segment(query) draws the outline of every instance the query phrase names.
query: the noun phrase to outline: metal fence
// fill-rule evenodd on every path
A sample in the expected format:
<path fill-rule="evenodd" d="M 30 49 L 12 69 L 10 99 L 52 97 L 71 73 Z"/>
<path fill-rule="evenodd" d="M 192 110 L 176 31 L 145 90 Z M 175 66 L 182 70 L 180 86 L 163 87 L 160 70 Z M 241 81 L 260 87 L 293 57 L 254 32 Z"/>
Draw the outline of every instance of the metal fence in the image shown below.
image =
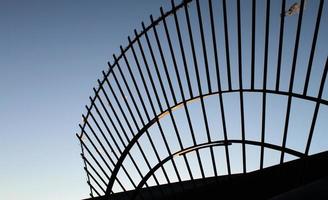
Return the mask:
<path fill-rule="evenodd" d="M 143 22 L 141 31 L 135 31 L 126 48 L 121 47 L 119 55 L 113 55 L 114 63 L 108 63 L 109 69 L 102 72 L 103 77 L 99 79 L 89 106 L 80 126 L 82 132 L 77 135 L 81 144 L 83 161 L 92 196 L 110 196 L 116 193 L 134 190 L 130 198 L 137 198 L 139 189 L 176 182 L 216 176 L 245 173 L 328 150 L 327 118 L 328 88 L 326 79 L 328 68 L 327 56 L 328 52 L 328 9 L 326 1 L 301 1 L 294 5 L 292 1 L 281 0 L 275 1 L 247 0 L 243 1 L 209 0 L 185 0 L 177 5 L 171 0 L 171 10 L 160 9 L 160 17 L 156 19 L 150 16 L 151 23 L 147 27 Z"/>

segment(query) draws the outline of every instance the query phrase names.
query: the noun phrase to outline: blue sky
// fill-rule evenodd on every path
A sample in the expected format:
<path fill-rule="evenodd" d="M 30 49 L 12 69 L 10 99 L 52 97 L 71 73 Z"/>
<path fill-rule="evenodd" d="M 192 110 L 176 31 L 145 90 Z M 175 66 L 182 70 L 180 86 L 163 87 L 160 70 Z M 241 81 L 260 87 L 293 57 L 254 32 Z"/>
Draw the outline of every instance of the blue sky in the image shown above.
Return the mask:
<path fill-rule="evenodd" d="M 89 193 L 80 153 L 80 147 L 75 133 L 80 131 L 77 124 L 81 122 L 81 112 L 85 113 L 84 105 L 89 104 L 88 97 L 93 94 L 92 87 L 97 85 L 96 80 L 101 77 L 101 71 L 107 68 L 107 60 L 112 61 L 112 53 L 119 53 L 119 45 L 127 46 L 127 36 L 132 36 L 134 27 L 141 31 L 141 21 L 149 22 L 149 14 L 159 15 L 159 8 L 162 4 L 166 11 L 170 6 L 169 0 L 133 0 L 63 1 L 36 1 L 0 0 L 0 138 L 0 199 L 9 200 L 29 199 L 34 200 L 65 200 L 87 198 Z M 305 145 L 298 142 L 306 137 L 309 120 L 303 114 L 313 112 L 313 103 L 295 102 L 292 112 L 291 133 L 302 133 L 302 139 L 296 134 L 287 141 L 287 146 L 301 151 Z M 274 133 L 283 129 L 284 106 L 286 99 L 273 97 L 268 100 L 268 112 L 273 113 L 267 118 L 275 123 L 267 123 L 267 134 Z M 325 3 L 321 31 L 319 35 L 317 61 L 313 77 L 319 77 L 322 72 L 322 65 L 328 53 L 326 36 L 328 32 L 327 1 Z M 328 150 L 327 138 L 323 130 L 328 128 L 324 120 L 328 117 L 327 107 L 320 108 L 317 130 L 319 136 L 314 138 L 316 145 L 312 153 Z M 251 98 L 245 95 L 245 105 L 248 120 L 261 124 L 258 115 L 261 111 L 256 105 L 261 104 L 261 94 Z M 285 52 L 292 53 L 297 15 L 287 19 L 286 24 L 292 27 L 284 34 L 288 39 Z M 235 109 L 234 104 L 238 95 L 226 95 L 228 117 L 232 122 L 239 111 Z M 311 29 L 314 25 L 313 13 L 317 8 L 317 0 L 315 4 L 308 4 L 304 27 Z M 228 129 L 239 138 L 240 120 L 237 116 L 237 125 L 228 123 Z M 301 91 L 304 72 L 300 71 L 295 81 L 295 91 Z M 245 131 L 251 133 L 250 138 L 260 138 L 254 133 L 260 133 L 256 126 L 247 126 Z M 280 13 L 273 13 L 273 27 L 277 26 Z M 287 67 L 283 73 L 283 83 L 288 83 L 289 72 Z M 301 58 L 307 58 L 307 50 L 300 55 L 301 67 L 307 64 Z M 282 138 L 269 136 L 270 142 L 279 144 Z M 274 87 L 274 76 L 269 76 L 268 87 Z M 259 88 L 261 84 L 262 72 L 258 70 L 257 75 Z M 316 79 L 311 79 L 310 88 L 317 88 Z M 283 62 L 286 66 L 291 64 L 290 58 L 286 57 Z M 275 56 L 269 58 L 270 65 L 275 66 Z M 263 54 L 256 59 L 259 66 L 263 61 Z M 258 52 L 263 51 L 263 43 L 258 42 Z M 265 162 L 275 164 L 277 156 Z M 277 11 L 281 5 L 273 4 L 272 9 Z M 256 39 L 263 42 L 263 36 L 259 34 Z M 323 98 L 328 99 L 327 86 Z M 231 38 L 236 37 L 235 31 L 231 30 Z M 234 147 L 232 151 L 241 153 L 240 149 Z M 194 105 L 194 114 L 200 106 Z M 305 40 L 313 35 L 304 34 Z M 263 23 L 264 18 L 259 18 L 258 23 Z M 287 0 L 287 6 L 295 1 Z M 229 12 L 235 4 L 229 4 Z M 311 89 L 310 95 L 317 95 Z M 247 30 L 243 36 L 249 37 Z M 254 156 L 257 150 L 251 149 Z M 273 38 L 272 43 L 276 42 L 277 38 Z M 243 55 L 248 55 L 246 48 Z M 211 105 L 218 105 L 214 100 Z M 246 88 L 250 85 L 245 81 Z M 244 73 L 250 73 L 247 68 Z M 284 92 L 289 87 L 283 87 Z M 202 126 L 196 126 L 200 131 Z M 233 78 L 237 79 L 236 72 Z M 273 32 L 278 31 L 272 27 Z M 245 63 L 250 62 L 246 58 Z M 234 88 L 239 87 L 235 83 Z M 232 65 L 237 63 L 233 60 Z M 238 166 L 235 171 L 239 172 Z"/>
<path fill-rule="evenodd" d="M 142 20 L 149 20 L 149 13 L 159 13 L 160 4 L 168 4 L 165 0 L 154 1 L 150 0 L 137 1 L 129 0 L 92 1 L 86 0 L 81 1 L 1 0 L 0 5 L 0 124 L 0 199 L 9 200 L 29 199 L 34 200 L 63 200 L 80 199 L 88 196 L 89 190 L 85 181 L 85 175 L 80 157 L 80 149 L 75 133 L 79 131 L 78 125 L 81 119 L 81 113 L 85 110 L 84 105 L 88 103 L 88 96 L 92 94 L 92 87 L 96 85 L 96 79 L 100 77 L 102 69 L 106 69 L 108 60 L 112 60 L 112 54 L 117 53 L 121 44 L 127 44 L 127 36 L 132 34 L 134 28 L 140 28 Z"/>

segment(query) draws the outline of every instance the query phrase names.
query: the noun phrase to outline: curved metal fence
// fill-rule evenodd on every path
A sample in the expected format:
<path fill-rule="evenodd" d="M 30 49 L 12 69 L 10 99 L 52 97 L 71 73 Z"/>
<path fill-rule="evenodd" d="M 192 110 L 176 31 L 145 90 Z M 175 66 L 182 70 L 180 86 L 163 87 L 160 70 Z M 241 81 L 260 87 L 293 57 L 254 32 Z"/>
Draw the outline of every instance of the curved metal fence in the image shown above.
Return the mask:
<path fill-rule="evenodd" d="M 121 47 L 120 55 L 113 55 L 113 63 L 108 63 L 109 69 L 102 72 L 103 77 L 99 79 L 89 106 L 80 126 L 82 132 L 77 135 L 81 144 L 83 160 L 92 197 L 105 195 L 109 198 L 116 193 L 134 190 L 128 198 L 144 198 L 137 193 L 142 188 L 209 177 L 245 173 L 328 150 L 327 118 L 328 114 L 327 56 L 328 52 L 328 5 L 324 0 L 295 2 L 283 0 L 275 1 L 247 0 L 243 1 L 209 0 L 184 0 L 177 5 L 171 0 L 171 10 L 160 9 L 160 17 L 156 19 L 150 16 L 151 25 L 145 26 L 143 22 L 141 31 L 135 31 L 126 48 Z"/>

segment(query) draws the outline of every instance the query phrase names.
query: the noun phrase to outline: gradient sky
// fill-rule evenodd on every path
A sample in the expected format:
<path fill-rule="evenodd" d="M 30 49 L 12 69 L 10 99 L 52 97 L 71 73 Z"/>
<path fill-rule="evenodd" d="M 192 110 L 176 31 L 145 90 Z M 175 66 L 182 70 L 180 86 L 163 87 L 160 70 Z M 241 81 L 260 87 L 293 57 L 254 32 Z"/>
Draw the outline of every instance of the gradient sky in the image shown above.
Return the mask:
<path fill-rule="evenodd" d="M 86 183 L 86 178 L 80 154 L 80 146 L 74 133 L 79 132 L 78 124 L 81 120 L 81 113 L 85 111 L 84 105 L 89 104 L 88 97 L 93 94 L 92 87 L 96 86 L 96 80 L 101 77 L 101 70 L 106 69 L 108 60 L 112 61 L 112 53 L 119 53 L 119 45 L 127 46 L 127 36 L 133 35 L 133 28 L 142 29 L 140 24 L 142 20 L 149 24 L 149 14 L 159 15 L 159 7 L 163 4 L 165 11 L 171 6 L 168 0 L 101 0 L 93 1 L 89 0 L 69 1 L 60 0 L 56 1 L 40 0 L 21 1 L 15 0 L 0 0 L 0 131 L 0 199 L 7 200 L 64 200 L 79 199 L 88 197 L 89 189 Z M 327 21 L 327 2 L 325 2 L 324 17 L 321 38 L 318 43 L 321 61 L 327 56 L 327 38 L 323 36 L 328 34 Z M 328 148 L 326 141 L 321 139 L 315 152 Z M 294 114 L 295 122 L 301 124 L 304 119 L 301 114 Z M 320 112 L 326 114 L 321 118 L 321 131 L 328 127 L 322 119 L 326 119 L 327 112 Z M 328 90 L 326 86 L 324 99 L 328 97 Z M 298 18 L 294 17 L 288 23 L 292 24 Z M 286 37 L 293 36 L 294 33 L 286 33 Z M 307 9 L 314 11 L 317 7 Z M 276 110 L 273 106 L 269 110 Z M 320 138 L 327 139 L 327 135 Z M 297 127 L 302 130 L 302 125 Z M 298 105 L 306 109 L 304 105 Z M 317 70 L 319 74 L 321 69 Z"/>
<path fill-rule="evenodd" d="M 96 79 L 100 77 L 101 71 L 107 67 L 106 62 L 112 59 L 112 54 L 118 52 L 119 46 L 127 44 L 127 36 L 133 34 L 133 29 L 141 27 L 140 22 L 144 20 L 149 23 L 149 13 L 159 13 L 159 7 L 164 4 L 169 5 L 165 0 L 112 0 L 108 1 L 102 0 L 94 1 L 86 0 L 72 1 L 60 0 L 56 1 L 42 0 L 0 0 L 0 127 L 0 199 L 7 200 L 70 200 L 88 197 L 89 190 L 85 182 L 86 178 L 80 156 L 80 149 L 75 133 L 79 131 L 78 124 L 81 118 L 81 113 L 85 111 L 84 105 L 88 103 L 88 96 L 92 94 L 92 87 L 96 85 Z"/>

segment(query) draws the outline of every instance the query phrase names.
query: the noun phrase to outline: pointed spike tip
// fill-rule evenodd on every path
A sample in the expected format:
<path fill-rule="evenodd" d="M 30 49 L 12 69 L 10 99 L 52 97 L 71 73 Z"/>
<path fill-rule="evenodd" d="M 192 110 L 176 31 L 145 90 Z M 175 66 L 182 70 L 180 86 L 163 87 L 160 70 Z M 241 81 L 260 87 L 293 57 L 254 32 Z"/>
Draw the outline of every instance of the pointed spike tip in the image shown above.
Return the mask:
<path fill-rule="evenodd" d="M 124 50 L 122 46 L 120 44 L 120 49 L 123 54 Z"/>

